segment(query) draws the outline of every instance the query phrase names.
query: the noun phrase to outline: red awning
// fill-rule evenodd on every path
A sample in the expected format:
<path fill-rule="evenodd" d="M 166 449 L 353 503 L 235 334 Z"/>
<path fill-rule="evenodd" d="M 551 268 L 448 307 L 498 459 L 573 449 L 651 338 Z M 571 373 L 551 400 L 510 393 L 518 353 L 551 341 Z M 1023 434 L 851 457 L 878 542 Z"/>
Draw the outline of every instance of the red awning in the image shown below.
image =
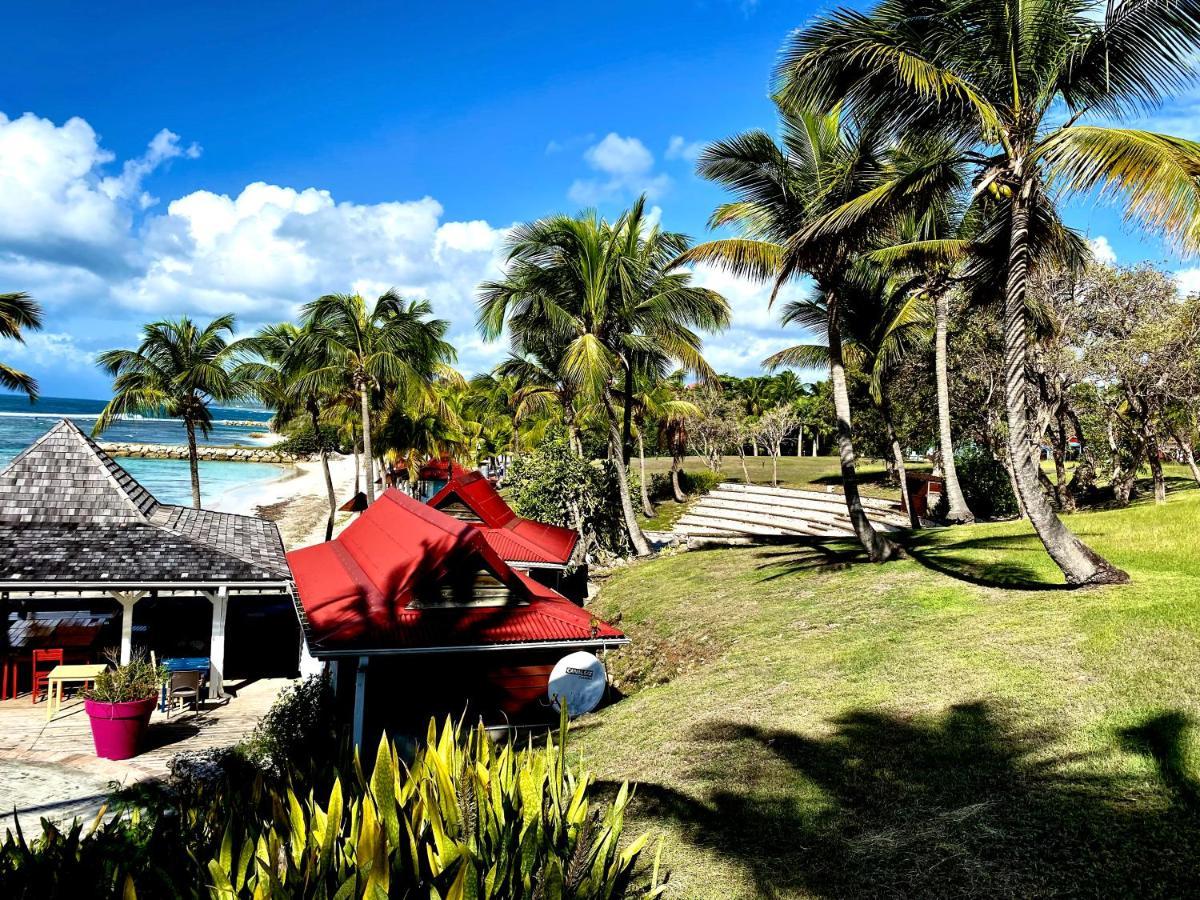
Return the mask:
<path fill-rule="evenodd" d="M 623 641 L 623 634 L 562 597 L 559 593 L 510 568 L 487 542 L 481 530 L 424 505 L 394 489 L 387 491 L 335 540 L 291 552 L 287 555 L 309 630 L 310 648 L 317 656 L 330 652 L 439 649 L 537 642 L 577 642 L 582 646 Z M 485 568 L 509 589 L 514 601 L 497 606 L 438 606 L 411 608 L 417 596 L 452 579 Z"/>
<path fill-rule="evenodd" d="M 558 565 L 566 565 L 570 560 L 579 537 L 574 530 L 518 517 L 492 483 L 478 471 L 457 475 L 428 502 L 431 507 L 438 508 L 457 499 L 474 512 L 482 522 L 481 529 L 490 546 L 505 560 L 510 562 Z"/>

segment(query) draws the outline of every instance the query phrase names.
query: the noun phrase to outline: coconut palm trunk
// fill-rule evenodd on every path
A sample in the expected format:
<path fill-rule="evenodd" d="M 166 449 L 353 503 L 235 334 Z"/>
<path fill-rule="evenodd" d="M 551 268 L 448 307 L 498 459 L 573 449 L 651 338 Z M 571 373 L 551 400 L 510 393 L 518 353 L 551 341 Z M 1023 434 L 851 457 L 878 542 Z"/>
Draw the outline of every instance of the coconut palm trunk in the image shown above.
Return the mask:
<path fill-rule="evenodd" d="M 939 444 L 947 503 L 946 520 L 953 524 L 969 524 L 974 522 L 974 515 L 967 505 L 957 474 L 952 441 L 949 399 L 948 364 L 948 337 L 949 299 L 946 290 L 937 292 L 935 318 L 935 379 L 936 383 Z"/>
<path fill-rule="evenodd" d="M 1028 348 L 1025 300 L 1029 259 L 1029 209 L 1033 183 L 1027 180 L 1014 194 L 1012 201 L 1009 261 L 1004 310 L 1006 414 L 1008 427 L 1007 444 L 1013 479 L 1021 505 L 1049 554 L 1062 571 L 1069 585 L 1083 585 L 1119 583 L 1128 581 L 1128 574 L 1113 566 L 1088 547 L 1064 525 L 1055 513 L 1040 486 L 1037 463 L 1032 454 L 1027 411 L 1026 367 Z"/>
<path fill-rule="evenodd" d="M 881 394 L 880 407 L 881 416 L 884 422 L 899 480 L 901 495 L 904 507 L 908 512 L 910 523 L 913 528 L 920 528 L 920 520 L 912 503 L 908 488 L 906 466 L 901 445 L 894 424 L 890 402 L 885 392 Z"/>
<path fill-rule="evenodd" d="M 609 454 L 615 468 L 618 484 L 619 500 L 623 517 L 632 547 L 636 555 L 641 556 L 649 555 L 650 549 L 638 523 L 630 495 L 626 469 L 622 461 L 622 438 L 615 407 L 610 396 L 605 395 L 604 400 L 609 420 Z"/>
<path fill-rule="evenodd" d="M 191 484 L 192 502 L 193 507 L 199 509 L 201 505 L 200 480 L 198 462 L 199 463 L 195 424 L 191 416 L 185 416 L 184 418 L 188 442 L 189 463 Z"/>
<path fill-rule="evenodd" d="M 643 514 L 648 518 L 652 518 L 654 514 L 654 507 L 650 499 L 646 474 L 644 443 L 644 439 L 640 427 L 637 434 L 637 439 L 640 473 L 640 489 Z"/>
<path fill-rule="evenodd" d="M 330 469 L 327 449 L 321 435 L 319 415 L 319 408 L 314 400 L 309 400 L 308 407 L 311 424 L 318 441 L 319 453 L 326 487 L 329 510 L 326 527 L 325 541 L 331 541 L 337 510 L 336 495 Z"/>
<path fill-rule="evenodd" d="M 831 292 L 828 301 L 829 314 L 827 332 L 840 461 L 841 476 L 847 509 L 855 533 L 872 562 L 882 562 L 897 556 L 900 548 L 874 529 L 866 515 L 859 493 L 856 470 L 856 456 L 852 440 L 851 414 L 835 300 Z"/>
<path fill-rule="evenodd" d="M 368 503 L 373 503 L 375 498 L 374 475 L 374 458 L 372 453 L 370 412 L 369 403 L 369 387 L 365 379 L 360 385 L 360 395 L 363 438 L 363 462 L 365 478 L 365 484 Z"/>
<path fill-rule="evenodd" d="M 629 464 L 631 456 L 634 396 L 635 383 L 633 367 L 628 364 L 625 369 L 623 399 L 624 403 L 623 416 L 622 445 L 622 458 L 625 465 Z"/>
<path fill-rule="evenodd" d="M 670 477 L 673 496 L 676 502 L 681 503 L 685 502 L 686 498 L 682 490 L 679 478 L 680 467 L 681 461 L 679 456 L 673 454 L 670 472 Z M 1200 482 L 1200 476 L 1196 479 Z M 1193 462 L 1193 469 L 1195 468 Z"/>

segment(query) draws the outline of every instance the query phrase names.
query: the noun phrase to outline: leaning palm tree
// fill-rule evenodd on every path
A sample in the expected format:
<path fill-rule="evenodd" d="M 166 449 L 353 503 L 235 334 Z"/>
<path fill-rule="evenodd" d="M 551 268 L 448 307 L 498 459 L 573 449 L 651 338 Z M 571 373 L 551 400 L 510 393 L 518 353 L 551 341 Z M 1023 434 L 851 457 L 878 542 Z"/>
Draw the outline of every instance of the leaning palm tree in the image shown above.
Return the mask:
<path fill-rule="evenodd" d="M 1200 144 L 1165 134 L 1107 126 L 1102 122 L 1150 108 L 1195 82 L 1200 62 L 1200 5 L 1168 0 L 1111 0 L 1105 3 L 1076 0 L 1021 5 L 1017 0 L 886 0 L 867 13 L 844 9 L 828 14 L 790 38 L 779 67 L 780 90 L 790 101 L 827 109 L 843 103 L 865 118 L 884 121 L 900 132 L 932 132 L 950 137 L 964 148 L 962 158 L 974 164 L 976 195 L 989 194 L 1003 205 L 1008 240 L 1004 300 L 1007 441 L 1019 497 L 1037 533 L 1071 585 L 1123 582 L 1129 577 L 1086 546 L 1058 518 L 1039 485 L 1038 466 L 1031 449 L 1026 384 L 1029 343 L 1025 297 L 1031 259 L 1030 223 L 1058 197 L 1072 193 L 1122 195 L 1126 217 L 1167 233 L 1185 250 L 1200 247 Z M 873 215 L 876 197 L 863 197 L 830 216 L 831 227 Z"/>
<path fill-rule="evenodd" d="M 879 130 L 843 117 L 839 110 L 820 115 L 780 99 L 778 103 L 782 133 L 781 144 L 763 131 L 752 131 L 708 146 L 699 158 L 699 174 L 734 191 L 735 201 L 719 206 L 709 221 L 712 226 L 734 225 L 741 229 L 741 237 L 712 240 L 683 255 L 686 261 L 719 265 L 734 273 L 774 285 L 770 301 L 796 276 L 810 275 L 824 296 L 826 353 L 833 389 L 842 482 L 848 511 L 856 535 L 872 561 L 884 561 L 898 555 L 899 547 L 872 527 L 861 502 L 842 343 L 841 302 L 838 292 L 857 256 L 877 244 L 893 217 L 879 210 L 871 219 L 858 219 L 843 228 L 814 231 L 814 226 L 848 201 L 886 189 L 888 205 L 899 210 L 926 202 L 954 172 L 939 167 L 937 158 L 917 172 L 896 172 L 890 158 L 891 146 Z"/>
<path fill-rule="evenodd" d="M 691 418 L 701 415 L 701 411 L 697 405 L 677 396 L 677 385 L 680 380 L 674 376 L 666 378 L 650 378 L 643 376 L 639 380 L 632 402 L 639 469 L 641 506 L 643 514 L 650 519 L 654 514 L 654 507 L 650 497 L 645 458 L 645 431 L 651 422 L 658 423 L 660 433 L 675 434 Z M 673 458 L 673 490 L 678 487 L 677 469 Z"/>
<path fill-rule="evenodd" d="M 0 337 L 23 342 L 23 332 L 27 330 L 39 330 L 42 325 L 41 310 L 39 304 L 23 292 L 0 294 Z M 38 385 L 36 379 L 26 373 L 0 362 L 0 387 L 10 391 L 25 393 L 32 404 L 38 398 Z"/>
<path fill-rule="evenodd" d="M 173 320 L 162 320 L 144 326 L 142 341 L 135 350 L 119 349 L 103 352 L 96 358 L 100 368 L 114 378 L 112 398 L 102 411 L 93 428 L 93 435 L 100 435 L 119 418 L 126 415 L 164 414 L 182 420 L 187 434 L 193 507 L 200 508 L 201 501 L 197 441 L 197 429 L 207 438 L 212 422 L 210 403 L 234 403 L 254 395 L 255 385 L 251 375 L 236 363 L 249 348 L 244 342 L 232 340 L 235 321 L 233 315 L 223 315 L 201 327 L 186 316 Z"/>
<path fill-rule="evenodd" d="M 690 285 L 690 274 L 676 261 L 690 244 L 685 236 L 663 231 L 648 221 L 643 197 L 613 224 L 591 212 L 575 216 L 555 216 L 515 228 L 509 240 L 509 265 L 505 280 L 481 285 L 478 324 L 486 339 L 494 339 L 507 329 L 518 359 L 530 352 L 551 364 L 553 375 L 585 403 L 596 403 L 606 416 L 610 458 L 614 464 L 625 524 L 635 554 L 650 553 L 629 496 L 622 423 L 627 409 L 631 432 L 633 388 L 639 373 L 664 373 L 677 364 L 705 378 L 713 374 L 701 355 L 701 340 L 694 329 L 715 330 L 728 324 L 729 304 L 717 293 Z M 552 356 L 542 353 L 546 347 L 561 351 Z"/>
<path fill-rule="evenodd" d="M 308 361 L 305 373 L 298 381 L 299 389 L 342 382 L 352 387 L 359 399 L 368 503 L 375 500 L 372 437 L 372 408 L 377 396 L 392 396 L 394 392 L 405 401 L 415 404 L 428 395 L 433 378 L 447 371 L 455 358 L 454 348 L 443 339 L 449 326 L 447 321 L 429 318 L 433 310 L 427 300 L 406 301 L 390 290 L 370 305 L 360 294 L 328 294 L 308 303 L 303 309 L 303 332 L 292 351 L 297 358 Z"/>
<path fill-rule="evenodd" d="M 328 447 L 323 435 L 322 412 L 333 404 L 335 385 L 327 381 L 324 385 L 306 377 L 312 361 L 298 356 L 293 349 L 302 336 L 301 329 L 291 322 L 266 326 L 245 343 L 259 359 L 241 363 L 241 373 L 254 380 L 256 396 L 274 411 L 274 424 L 278 429 L 293 422 L 306 420 L 316 440 L 326 488 L 328 507 L 325 541 L 331 540 L 337 512 L 337 499 L 329 464 Z"/>

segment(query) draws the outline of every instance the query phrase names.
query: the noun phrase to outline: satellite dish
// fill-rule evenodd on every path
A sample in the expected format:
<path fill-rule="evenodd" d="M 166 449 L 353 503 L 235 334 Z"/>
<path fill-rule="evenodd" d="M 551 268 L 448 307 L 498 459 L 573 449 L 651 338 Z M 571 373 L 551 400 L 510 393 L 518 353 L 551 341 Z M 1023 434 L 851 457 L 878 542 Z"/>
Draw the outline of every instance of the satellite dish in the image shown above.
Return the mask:
<path fill-rule="evenodd" d="M 560 703 L 565 701 L 570 718 L 587 713 L 595 709 L 603 697 L 607 684 L 606 672 L 603 664 L 594 654 L 584 651 L 577 651 L 562 658 L 554 667 L 549 679 L 548 694 L 555 709 L 561 709 Z"/>

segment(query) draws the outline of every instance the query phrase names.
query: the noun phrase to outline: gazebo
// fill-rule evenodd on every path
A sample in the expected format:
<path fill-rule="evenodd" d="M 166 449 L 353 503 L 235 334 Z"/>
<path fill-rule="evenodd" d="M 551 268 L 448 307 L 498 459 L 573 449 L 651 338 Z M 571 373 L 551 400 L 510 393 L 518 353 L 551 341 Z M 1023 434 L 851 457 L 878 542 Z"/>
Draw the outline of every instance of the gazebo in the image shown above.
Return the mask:
<path fill-rule="evenodd" d="M 226 627 L 230 603 L 271 597 L 278 601 L 290 599 L 290 578 L 282 541 L 274 523 L 258 518 L 161 503 L 67 418 L 62 420 L 0 471 L 0 617 L 7 627 L 10 603 L 92 605 L 112 598 L 121 608 L 120 653 L 123 663 L 131 657 L 135 608 L 142 599 L 207 598 L 212 609 L 209 645 L 210 695 L 221 696 L 225 669 Z"/>

